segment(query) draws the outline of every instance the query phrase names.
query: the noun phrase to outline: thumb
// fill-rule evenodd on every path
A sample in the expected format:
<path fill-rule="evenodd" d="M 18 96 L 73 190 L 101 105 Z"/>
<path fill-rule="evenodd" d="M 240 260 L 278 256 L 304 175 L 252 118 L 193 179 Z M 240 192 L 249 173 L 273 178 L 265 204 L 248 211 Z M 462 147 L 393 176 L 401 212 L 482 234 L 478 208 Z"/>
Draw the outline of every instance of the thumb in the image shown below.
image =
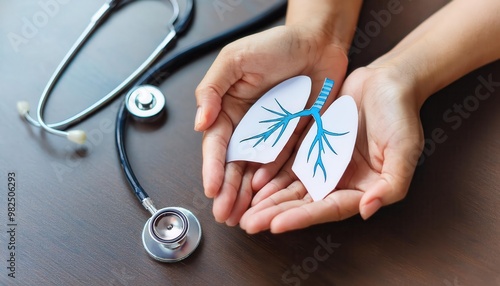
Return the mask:
<path fill-rule="evenodd" d="M 367 189 L 362 198 L 359 205 L 360 213 L 363 219 L 367 219 L 371 216 L 381 207 L 402 200 L 406 195 L 420 154 L 422 149 L 418 142 L 411 142 L 396 144 L 397 146 L 392 148 L 388 148 L 384 153 L 385 158 L 380 177 L 371 187 Z"/>
<path fill-rule="evenodd" d="M 221 109 L 222 97 L 225 95 L 232 85 L 236 83 L 242 76 L 241 68 L 236 59 L 228 54 L 226 47 L 220 53 L 196 89 L 195 94 L 197 105 L 197 110 L 195 119 L 194 128 L 197 131 L 204 131 L 214 123 Z"/>

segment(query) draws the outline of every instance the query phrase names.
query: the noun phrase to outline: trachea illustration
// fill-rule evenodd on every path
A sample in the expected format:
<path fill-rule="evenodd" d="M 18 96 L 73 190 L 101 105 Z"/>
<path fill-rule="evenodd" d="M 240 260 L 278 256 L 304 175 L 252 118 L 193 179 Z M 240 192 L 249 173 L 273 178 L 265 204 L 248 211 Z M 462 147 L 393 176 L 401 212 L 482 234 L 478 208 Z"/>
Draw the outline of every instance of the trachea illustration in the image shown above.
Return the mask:
<path fill-rule="evenodd" d="M 313 178 L 316 174 L 318 167 L 321 169 L 325 182 L 327 179 L 327 172 L 322 157 L 326 152 L 325 148 L 330 149 L 336 156 L 337 153 L 330 142 L 328 136 L 333 136 L 333 137 L 346 135 L 350 131 L 339 133 L 329 131 L 324 128 L 322 119 L 320 115 L 320 111 L 327 99 L 334 85 L 334 81 L 330 79 L 326 78 L 323 85 L 322 89 L 313 105 L 308 109 L 293 113 L 287 111 L 277 99 L 274 100 L 280 109 L 275 110 L 265 106 L 261 106 L 261 108 L 276 116 L 273 118 L 259 121 L 259 123 L 273 123 L 267 129 L 267 130 L 254 136 L 246 138 L 240 141 L 241 142 L 256 140 L 253 146 L 254 148 L 271 137 L 276 132 L 280 132 L 272 144 L 273 147 L 281 138 L 281 137 L 287 128 L 291 120 L 307 116 L 312 116 L 315 121 L 317 129 L 316 134 L 309 148 L 307 159 L 308 162 L 317 145 L 317 155 L 313 170 Z"/>

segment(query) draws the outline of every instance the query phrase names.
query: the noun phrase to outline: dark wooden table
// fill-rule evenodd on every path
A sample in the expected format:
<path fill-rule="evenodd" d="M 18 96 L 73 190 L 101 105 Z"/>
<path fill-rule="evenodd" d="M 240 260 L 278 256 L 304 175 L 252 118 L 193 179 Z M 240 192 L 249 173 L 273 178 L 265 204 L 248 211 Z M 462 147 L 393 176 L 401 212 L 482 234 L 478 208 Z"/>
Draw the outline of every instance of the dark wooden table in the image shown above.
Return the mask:
<path fill-rule="evenodd" d="M 148 257 L 141 244 L 140 233 L 148 215 L 136 202 L 120 170 L 114 145 L 113 130 L 119 99 L 79 126 L 89 133 L 89 141 L 83 150 L 61 138 L 49 135 L 28 126 L 19 118 L 15 107 L 18 100 L 28 100 L 35 109 L 40 94 L 56 66 L 103 1 L 3 1 L 0 5 L 0 135 L 0 285 L 280 285 L 500 285 L 500 114 L 500 87 L 485 86 L 477 94 L 477 88 L 487 80 L 500 81 L 500 62 L 493 63 L 469 74 L 433 96 L 422 108 L 422 119 L 426 132 L 427 144 L 406 199 L 380 211 L 368 221 L 355 217 L 342 222 L 325 224 L 280 235 L 265 233 L 250 236 L 240 230 L 216 223 L 211 215 L 211 202 L 203 196 L 201 180 L 201 135 L 192 130 L 195 108 L 194 89 L 217 54 L 213 52 L 169 77 L 159 88 L 166 93 L 169 106 L 167 124 L 154 127 L 132 124 L 127 141 L 136 173 L 159 207 L 176 205 L 191 209 L 200 219 L 204 234 L 201 246 L 191 257 L 178 264 L 161 264 Z M 137 1 L 111 19 L 91 40 L 57 86 L 47 107 L 47 121 L 52 122 L 73 114 L 111 90 L 145 58 L 164 34 L 167 9 L 155 2 Z M 448 1 L 400 1 L 401 11 L 385 23 L 375 16 L 394 0 L 365 2 L 351 59 L 351 70 L 368 63 L 389 49 L 424 19 Z M 193 28 L 178 44 L 179 48 L 231 26 L 263 10 L 276 1 L 217 1 L 199 1 Z M 15 226 L 9 226 L 8 199 L 15 196 Z M 8 194 L 9 173 L 15 173 L 15 194 Z M 15 269 L 10 269 L 10 252 L 14 252 Z M 7 276 L 15 270 L 15 278 Z M 445 135 L 434 138 L 436 132 Z"/>

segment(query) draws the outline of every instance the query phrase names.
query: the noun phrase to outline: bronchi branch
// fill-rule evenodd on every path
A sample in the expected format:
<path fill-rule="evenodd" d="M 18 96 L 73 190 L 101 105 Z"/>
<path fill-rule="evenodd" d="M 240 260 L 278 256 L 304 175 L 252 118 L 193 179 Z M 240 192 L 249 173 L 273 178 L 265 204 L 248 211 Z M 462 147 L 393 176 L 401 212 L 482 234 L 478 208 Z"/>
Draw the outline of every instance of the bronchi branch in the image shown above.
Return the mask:
<path fill-rule="evenodd" d="M 331 132 L 323 128 L 323 123 L 320 115 L 320 111 L 327 99 L 334 84 L 334 81 L 327 78 L 324 83 L 322 89 L 313 105 L 309 108 L 296 113 L 292 113 L 288 111 L 275 99 L 275 100 L 279 107 L 279 111 L 273 110 L 269 108 L 262 106 L 262 108 L 271 113 L 277 115 L 275 118 L 259 121 L 259 123 L 272 123 L 268 128 L 268 130 L 257 135 L 241 140 L 241 142 L 257 139 L 257 140 L 253 146 L 254 147 L 270 138 L 275 132 L 279 131 L 279 133 L 272 145 L 273 147 L 278 142 L 286 129 L 290 121 L 294 119 L 306 116 L 312 116 L 315 121 L 317 128 L 317 133 L 309 149 L 307 160 L 308 161 L 317 144 L 317 153 L 318 155 L 314 166 L 313 177 L 315 176 L 318 167 L 321 169 L 325 180 L 327 179 L 327 173 L 322 158 L 322 154 L 325 154 L 325 145 L 335 154 L 337 154 L 330 143 L 327 136 L 341 136 L 346 134 L 349 132 L 339 133 Z"/>

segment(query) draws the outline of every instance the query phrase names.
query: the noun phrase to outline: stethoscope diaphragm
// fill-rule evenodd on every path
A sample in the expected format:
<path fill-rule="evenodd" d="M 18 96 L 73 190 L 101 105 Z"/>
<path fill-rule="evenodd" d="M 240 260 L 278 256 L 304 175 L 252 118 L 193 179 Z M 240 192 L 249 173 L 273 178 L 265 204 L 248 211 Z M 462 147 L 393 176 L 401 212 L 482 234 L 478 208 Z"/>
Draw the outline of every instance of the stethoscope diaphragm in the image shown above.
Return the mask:
<path fill-rule="evenodd" d="M 144 121 L 148 121 L 157 119 L 162 113 L 164 111 L 166 102 L 165 97 L 161 91 L 154 86 L 150 85 L 142 85 L 132 89 L 127 95 L 125 100 L 125 104 L 127 109 L 137 120 Z"/>
<path fill-rule="evenodd" d="M 146 223 L 143 229 L 142 237 L 143 245 L 150 256 L 155 259 L 162 262 L 176 262 L 184 259 L 194 252 L 201 240 L 201 226 L 198 220 L 193 213 L 186 209 L 178 207 L 167 207 L 157 211 Z"/>

